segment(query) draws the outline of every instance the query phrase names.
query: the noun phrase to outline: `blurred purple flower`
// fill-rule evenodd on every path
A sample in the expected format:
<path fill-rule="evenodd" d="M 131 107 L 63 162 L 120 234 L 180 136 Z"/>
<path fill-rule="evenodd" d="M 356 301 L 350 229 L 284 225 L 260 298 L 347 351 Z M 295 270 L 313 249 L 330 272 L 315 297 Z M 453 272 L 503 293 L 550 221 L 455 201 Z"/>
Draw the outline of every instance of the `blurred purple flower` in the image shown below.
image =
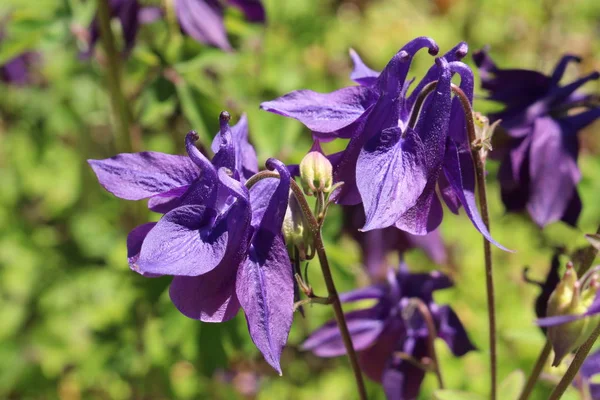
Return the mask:
<path fill-rule="evenodd" d="M 423 358 L 432 356 L 428 352 L 428 331 L 424 318 L 412 304 L 410 299 L 417 298 L 427 306 L 435 324 L 438 336 L 447 343 L 454 355 L 461 356 L 475 349 L 458 317 L 449 306 L 439 306 L 433 300 L 433 291 L 451 287 L 452 283 L 448 277 L 438 272 L 410 274 L 405 264 L 401 264 L 399 269 L 395 274 L 390 268 L 387 284 L 375 285 L 342 294 L 340 298 L 344 303 L 370 299 L 378 301 L 373 307 L 346 313 L 346 318 L 355 349 L 357 350 L 361 367 L 370 378 L 383 384 L 388 398 L 401 400 L 416 398 L 425 373 L 423 369 L 415 365 L 414 360 L 421 362 Z M 345 354 L 345 348 L 335 321 L 330 321 L 314 332 L 303 344 L 303 348 L 321 357 L 335 357 Z"/>
<path fill-rule="evenodd" d="M 32 81 L 32 67 L 40 60 L 40 55 L 36 52 L 27 51 L 17 55 L 10 59 L 0 66 L 0 80 L 6 83 L 20 86 L 30 84 Z M 4 26 L 0 26 L 0 44 L 6 40 L 5 36 Z M 5 20 L 0 20 L 1 25 L 5 24 Z"/>
<path fill-rule="evenodd" d="M 446 264 L 448 256 L 439 231 L 434 231 L 424 236 L 411 235 L 394 227 L 373 230 L 365 232 L 359 230 L 365 223 L 364 211 L 361 205 L 343 206 L 344 225 L 343 230 L 356 240 L 362 251 L 362 262 L 373 282 L 378 282 L 386 279 L 388 267 L 389 267 L 388 258 L 390 254 L 395 253 L 400 256 L 405 252 L 414 248 L 421 248 L 431 260 L 437 264 Z"/>
<path fill-rule="evenodd" d="M 582 384 L 588 388 L 591 396 L 590 400 L 600 400 L 600 384 L 595 380 L 591 379 L 600 373 L 600 350 L 588 356 L 582 365 L 579 374 L 580 380 L 575 378 L 573 385 L 578 388 L 581 388 Z"/>
<path fill-rule="evenodd" d="M 540 287 L 541 291 L 535 302 L 535 311 L 537 318 L 545 318 L 548 301 L 552 293 L 560 281 L 559 269 L 560 265 L 559 255 L 561 251 L 557 251 L 552 258 L 551 265 L 547 275 L 545 281 L 541 282 L 533 280 L 528 277 L 528 268 L 524 269 L 523 276 L 525 281 L 536 285 Z"/>
<path fill-rule="evenodd" d="M 160 8 L 156 7 L 142 7 L 138 0 L 108 0 L 108 3 L 112 18 L 118 18 L 121 25 L 124 43 L 124 56 L 128 56 L 135 45 L 135 41 L 140 25 L 153 22 L 162 16 L 162 12 Z M 96 44 L 100 38 L 100 28 L 97 14 L 95 16 L 89 28 L 89 34 L 88 49 L 80 54 L 81 58 L 86 59 L 92 56 Z"/>
<path fill-rule="evenodd" d="M 497 143 L 491 155 L 502 160 L 498 177 L 501 185 L 503 201 L 508 211 L 521 211 L 526 209 L 535 223 L 542 227 L 550 223 L 560 220 L 575 226 L 582 207 L 576 186 L 581 177 L 577 164 L 578 144 L 577 133 L 600 116 L 600 106 L 592 104 L 593 95 L 585 95 L 576 91 L 585 83 L 600 78 L 597 71 L 564 86 L 559 85 L 568 63 L 581 61 L 576 56 L 566 55 L 558 63 L 550 77 L 535 71 L 516 69 L 499 69 L 484 49 L 474 54 L 474 59 L 480 71 L 483 88 L 489 91 L 489 99 L 505 104 L 505 110 L 490 115 L 491 122 L 501 119 L 501 126 L 509 137 L 503 142 Z M 583 107 L 588 109 L 572 115 L 569 110 Z"/>
<path fill-rule="evenodd" d="M 227 37 L 223 19 L 224 8 L 226 3 L 230 6 L 240 9 L 249 22 L 265 22 L 265 13 L 261 0 L 227 0 L 223 1 L 213 0 L 175 0 L 175 8 L 178 20 L 183 31 L 198 42 L 218 47 L 224 50 L 230 50 L 232 49 Z"/>
<path fill-rule="evenodd" d="M 267 160 L 267 167 L 278 171 L 281 179 L 266 179 L 248 190 L 240 181 L 249 177 L 256 165 L 255 154 L 242 132 L 247 126 L 244 117 L 233 130 L 228 127 L 229 115 L 224 112 L 221 116 L 221 130 L 214 143 L 217 151 L 211 163 L 193 144 L 199 138 L 194 131 L 186 136 L 187 157 L 151 152 L 118 155 L 110 159 L 89 161 L 101 184 L 110 192 L 118 197 L 129 200 L 149 199 L 149 208 L 164 214 L 158 222 L 141 225 L 130 232 L 127 242 L 130 267 L 140 274 L 151 277 L 166 275 L 174 276 L 170 289 L 170 296 L 176 307 L 186 316 L 206 322 L 222 322 L 235 317 L 241 305 L 245 312 L 251 337 L 269 364 L 281 373 L 279 359 L 291 325 L 293 313 L 293 284 L 292 269 L 281 232 L 288 199 L 290 176 L 285 165 L 274 159 Z"/>
<path fill-rule="evenodd" d="M 325 94 L 304 90 L 295 91 L 272 101 L 261 103 L 261 109 L 297 119 L 310 128 L 317 139 L 328 140 L 339 138 L 351 138 L 345 151 L 328 156 L 334 167 L 334 182 L 344 182 L 339 200 L 344 205 L 363 203 L 367 220 L 362 230 L 382 229 L 393 226 L 415 235 L 424 235 L 436 229 L 441 222 L 443 214 L 441 203 L 435 190 L 438 186 L 442 197 L 452 212 L 457 213 L 461 204 L 475 226 L 486 238 L 499 247 L 504 248 L 493 241 L 478 212 L 474 195 L 475 173 L 469 144 L 467 139 L 465 118 L 459 101 L 451 96 L 451 79 L 454 72 L 461 76 L 460 87 L 472 103 L 473 95 L 473 75 L 469 67 L 458 61 L 468 53 L 466 43 L 460 43 L 432 66 L 411 94 L 406 95 L 411 82 L 405 82 L 412 58 L 419 49 L 428 48 L 430 54 L 436 55 L 439 48 L 431 38 L 421 37 L 406 44 L 392 59 L 380 74 L 366 67 L 355 53 L 351 53 L 355 63 L 352 78 L 361 84 Z M 416 101 L 424 86 L 437 80 L 437 88 L 425 101 L 414 129 L 407 125 Z"/>

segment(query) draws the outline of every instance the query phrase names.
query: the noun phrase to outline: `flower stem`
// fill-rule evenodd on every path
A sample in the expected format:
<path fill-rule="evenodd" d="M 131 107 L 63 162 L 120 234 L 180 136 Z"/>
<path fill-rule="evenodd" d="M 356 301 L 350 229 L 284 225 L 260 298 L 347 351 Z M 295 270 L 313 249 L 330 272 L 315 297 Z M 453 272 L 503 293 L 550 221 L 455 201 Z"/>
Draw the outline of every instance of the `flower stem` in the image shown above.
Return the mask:
<path fill-rule="evenodd" d="M 565 374 L 560 381 L 551 394 L 548 400 L 559 400 L 566 390 L 571 384 L 575 378 L 579 370 L 592 348 L 594 344 L 600 335 L 600 325 L 599 323 L 591 335 L 577 351 L 573 360 L 569 366 Z"/>
<path fill-rule="evenodd" d="M 523 391 L 518 400 L 526 400 L 530 395 L 544 367 L 551 352 L 551 344 L 547 339 L 546 342 L 527 381 Z M 583 256 L 577 271 L 579 275 L 583 274 L 589 270 L 598 252 L 596 248 L 590 245 L 586 250 Z M 596 232 L 596 233 L 600 233 L 600 225 Z"/>
<path fill-rule="evenodd" d="M 438 383 L 440 389 L 444 389 L 443 377 L 442 377 L 440 364 L 435 347 L 435 340 L 437 337 L 437 332 L 435 326 L 435 324 L 430 311 L 426 304 L 422 300 L 418 298 L 412 298 L 411 301 L 416 305 L 423 317 L 426 323 L 428 331 L 428 344 L 430 356 L 433 363 L 434 370 Z"/>
<path fill-rule="evenodd" d="M 339 297 L 331 272 L 322 237 L 320 224 L 315 217 L 306 199 L 302 190 L 295 180 L 291 180 L 291 190 L 298 201 L 303 212 L 307 220 L 315 241 L 315 247 L 321 266 L 322 271 L 328 294 L 327 300 L 330 301 L 334 311 L 336 321 L 342 337 L 346 351 L 352 367 L 359 394 L 360 400 L 367 400 L 367 395 L 363 377 L 353 345 L 351 336 L 349 332 Z M 279 178 L 278 173 L 269 171 L 263 171 L 256 174 L 246 181 L 246 187 L 251 187 L 259 181 L 266 178 Z"/>
<path fill-rule="evenodd" d="M 123 93 L 121 81 L 120 55 L 117 50 L 110 22 L 111 16 L 110 8 L 107 0 L 97 0 L 99 22 L 102 42 L 104 47 L 107 59 L 107 79 L 110 93 L 111 103 L 117 124 L 117 132 L 115 132 L 115 140 L 117 148 L 121 152 L 132 152 L 131 123 L 131 116 L 128 104 Z"/>

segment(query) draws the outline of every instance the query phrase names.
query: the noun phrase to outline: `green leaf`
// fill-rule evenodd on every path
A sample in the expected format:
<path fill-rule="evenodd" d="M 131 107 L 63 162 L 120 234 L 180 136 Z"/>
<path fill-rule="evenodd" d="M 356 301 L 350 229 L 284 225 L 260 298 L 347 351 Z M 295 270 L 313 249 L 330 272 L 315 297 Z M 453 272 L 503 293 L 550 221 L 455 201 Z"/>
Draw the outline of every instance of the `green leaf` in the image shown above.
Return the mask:
<path fill-rule="evenodd" d="M 438 390 L 434 392 L 434 399 L 437 400 L 483 400 L 486 399 L 482 396 L 477 394 L 464 391 L 452 390 Z"/>
<path fill-rule="evenodd" d="M 525 384 L 526 379 L 524 373 L 520 370 L 516 370 L 511 373 L 500 383 L 499 388 L 499 394 L 502 399 L 511 400 L 517 400 L 523 389 Z"/>

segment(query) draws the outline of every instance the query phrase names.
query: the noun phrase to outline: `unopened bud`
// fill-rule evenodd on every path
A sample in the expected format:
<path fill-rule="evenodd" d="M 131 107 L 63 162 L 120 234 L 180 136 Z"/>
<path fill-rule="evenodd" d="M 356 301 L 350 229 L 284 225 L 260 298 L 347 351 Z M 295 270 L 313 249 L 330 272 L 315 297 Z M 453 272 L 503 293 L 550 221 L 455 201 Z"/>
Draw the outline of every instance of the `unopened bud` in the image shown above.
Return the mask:
<path fill-rule="evenodd" d="M 319 192 L 327 193 L 331 190 L 333 182 L 333 174 L 331 162 L 319 151 L 310 151 L 302 160 L 299 167 L 302 184 L 305 194 L 311 196 Z"/>
<path fill-rule="evenodd" d="M 286 245 L 290 254 L 293 254 L 294 248 L 298 249 L 300 258 L 302 260 L 306 258 L 305 256 L 310 245 L 310 231 L 301 208 L 297 200 L 291 191 L 290 193 L 287 210 L 284 219 L 282 229 Z"/>
<path fill-rule="evenodd" d="M 549 326 L 547 330 L 548 338 L 552 345 L 555 353 L 554 366 L 558 365 L 566 355 L 580 346 L 590 335 L 597 324 L 598 318 L 584 315 L 592 304 L 596 296 L 599 285 L 597 276 L 591 276 L 588 283 L 585 278 L 579 280 L 572 264 L 568 263 L 566 272 L 549 299 L 547 309 L 547 317 L 574 316 L 579 316 L 583 317 L 572 321 Z"/>

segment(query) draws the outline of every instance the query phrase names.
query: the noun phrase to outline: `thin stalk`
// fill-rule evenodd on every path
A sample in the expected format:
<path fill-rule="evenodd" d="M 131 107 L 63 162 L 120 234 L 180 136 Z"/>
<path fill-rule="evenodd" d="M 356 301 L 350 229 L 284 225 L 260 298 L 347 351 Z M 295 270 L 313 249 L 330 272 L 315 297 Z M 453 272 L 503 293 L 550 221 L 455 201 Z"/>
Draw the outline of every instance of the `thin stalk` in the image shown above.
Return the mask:
<path fill-rule="evenodd" d="M 117 50 L 113 33 L 111 27 L 111 14 L 108 0 L 97 0 L 98 16 L 102 43 L 107 57 L 107 79 L 109 88 L 111 103 L 117 124 L 117 130 L 115 133 L 115 141 L 119 151 L 124 152 L 132 152 L 131 125 L 131 115 L 128 103 L 125 97 L 122 89 L 120 59 L 120 55 Z"/>
<path fill-rule="evenodd" d="M 527 381 L 524 389 L 519 398 L 519 400 L 525 400 L 530 396 L 537 381 L 551 353 L 551 344 L 547 339 L 546 342 Z M 590 245 L 586 250 L 578 267 L 577 273 L 580 275 L 588 271 L 592 264 L 598 252 L 598 251 L 595 247 Z M 600 233 L 600 225 L 597 229 L 596 233 Z"/>
<path fill-rule="evenodd" d="M 360 400 L 367 400 L 367 394 L 358 360 L 347 325 L 337 290 L 332 275 L 322 238 L 320 226 L 309 205 L 300 186 L 293 179 L 291 182 L 291 190 L 298 201 L 314 237 L 315 249 L 319 259 L 324 279 L 328 293 L 328 297 L 334 310 L 335 318 L 343 340 L 346 351 L 352 367 L 359 394 Z M 251 177 L 246 183 L 246 187 L 251 187 L 259 181 L 266 178 L 279 178 L 279 174 L 271 171 L 262 171 Z"/>
<path fill-rule="evenodd" d="M 595 329 L 591 335 L 577 351 L 573 360 L 569 366 L 565 374 L 560 381 L 551 394 L 548 400 L 559 400 L 566 390 L 571 384 L 575 378 L 581 366 L 587 357 L 597 339 L 600 335 L 600 323 Z"/>
<path fill-rule="evenodd" d="M 439 361 L 435 347 L 435 340 L 437 337 L 437 332 L 434 321 L 428 307 L 420 298 L 414 298 L 410 300 L 415 303 L 419 311 L 422 315 L 426 323 L 428 331 L 428 344 L 430 356 L 433 363 L 433 367 L 438 383 L 439 389 L 444 389 L 443 377 L 442 376 Z"/>
<path fill-rule="evenodd" d="M 452 90 L 459 100 L 464 111 L 469 142 L 476 172 L 477 190 L 482 219 L 489 232 L 490 226 L 486 188 L 485 171 L 485 164 L 480 156 L 478 147 L 471 145 L 477 140 L 472 110 L 470 102 L 464 92 L 458 87 L 452 83 Z M 496 327 L 495 294 L 493 278 L 493 267 L 491 253 L 491 245 L 487 239 L 483 238 L 483 244 L 485 265 L 486 285 L 488 316 L 490 350 L 491 400 L 496 400 L 497 396 L 497 370 Z M 419 112 L 426 98 L 436 87 L 438 81 L 433 81 L 423 88 L 416 101 L 409 122 L 409 127 L 414 127 L 417 121 Z"/>

